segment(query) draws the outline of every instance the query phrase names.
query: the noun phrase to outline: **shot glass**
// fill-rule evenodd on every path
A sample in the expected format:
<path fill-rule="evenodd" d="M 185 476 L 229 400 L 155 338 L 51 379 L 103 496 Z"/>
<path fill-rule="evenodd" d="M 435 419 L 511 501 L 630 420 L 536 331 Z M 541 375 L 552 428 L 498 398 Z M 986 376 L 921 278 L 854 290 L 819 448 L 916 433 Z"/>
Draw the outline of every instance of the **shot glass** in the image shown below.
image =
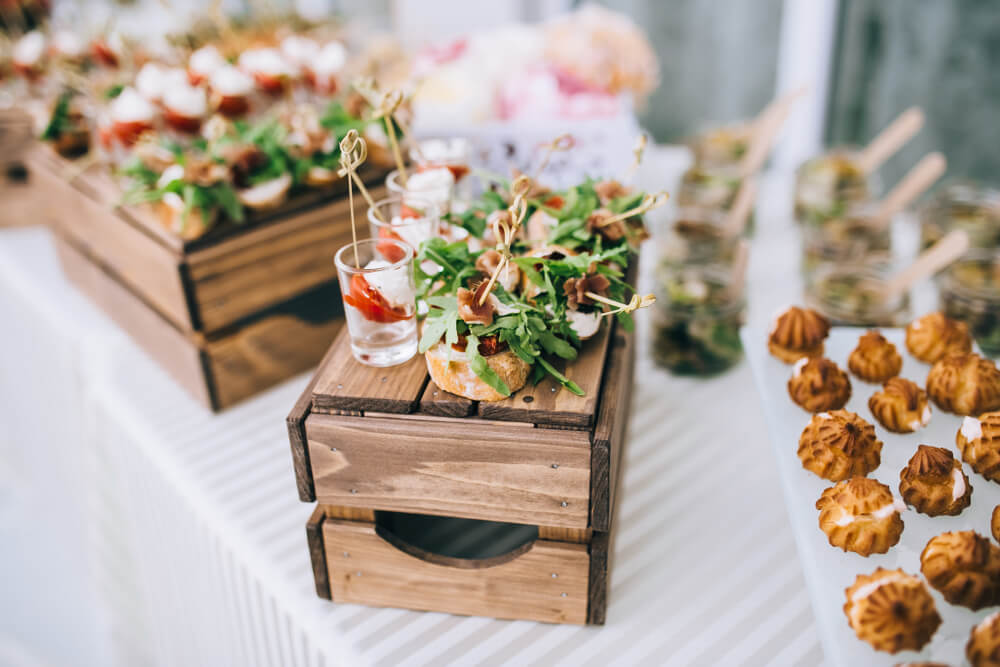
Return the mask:
<path fill-rule="evenodd" d="M 387 240 L 400 241 L 408 245 L 416 252 L 422 242 L 439 235 L 441 221 L 438 207 L 432 202 L 412 197 L 405 199 L 397 194 L 376 202 L 374 207 L 369 208 L 368 215 L 372 239 L 378 239 L 378 249 L 382 255 L 392 261 L 398 261 L 402 256 L 394 244 L 383 242 Z"/>
<path fill-rule="evenodd" d="M 472 152 L 471 142 L 462 137 L 452 137 L 448 138 L 431 138 L 419 140 L 416 146 L 411 148 L 409 152 L 411 162 L 417 166 L 418 172 L 443 167 L 451 171 L 456 184 L 461 183 L 470 171 L 470 160 Z"/>
<path fill-rule="evenodd" d="M 386 180 L 387 189 L 390 195 L 399 196 L 407 206 L 412 199 L 418 207 L 421 202 L 430 202 L 436 205 L 441 215 L 447 215 L 451 210 L 451 206 L 455 191 L 455 179 L 450 169 L 443 167 L 436 167 L 422 171 L 408 170 L 405 186 L 399 170 L 395 170 L 389 173 Z"/>
<path fill-rule="evenodd" d="M 395 239 L 364 239 L 344 246 L 336 253 L 335 257 L 353 355 L 360 363 L 378 367 L 394 366 L 406 362 L 416 354 L 418 345 L 413 267 L 414 250 L 407 244 Z"/>

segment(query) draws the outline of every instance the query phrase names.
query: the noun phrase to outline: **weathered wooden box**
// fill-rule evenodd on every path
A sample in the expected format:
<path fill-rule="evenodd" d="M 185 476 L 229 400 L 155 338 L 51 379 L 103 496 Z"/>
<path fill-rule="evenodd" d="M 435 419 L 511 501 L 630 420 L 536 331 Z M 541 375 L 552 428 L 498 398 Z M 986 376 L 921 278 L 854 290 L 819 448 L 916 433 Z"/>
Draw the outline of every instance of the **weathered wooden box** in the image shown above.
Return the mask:
<path fill-rule="evenodd" d="M 351 357 L 347 330 L 342 332 L 287 419 L 300 500 L 320 503 L 307 527 L 318 595 L 338 601 L 538 621 L 599 624 L 604 622 L 609 549 L 616 483 L 627 424 L 634 363 L 633 338 L 616 326 L 607 326 L 564 371 L 587 392 L 580 398 L 545 380 L 497 403 L 477 403 L 442 392 L 429 380 L 422 356 L 396 368 L 376 369 L 360 365 Z M 399 535 L 415 522 L 425 528 L 408 530 L 412 537 L 433 533 L 435 519 L 444 527 L 463 520 L 472 532 L 496 522 L 535 531 L 499 554 L 491 551 L 462 558 L 435 551 Z"/>
<path fill-rule="evenodd" d="M 29 155 L 32 178 L 51 195 L 37 213 L 56 233 L 61 261 L 68 277 L 103 309 L 198 400 L 217 411 L 316 365 L 340 328 L 342 314 L 333 257 L 338 248 L 351 240 L 349 205 L 343 192 L 335 189 L 297 194 L 276 211 L 250 217 L 243 225 L 224 225 L 193 241 L 184 241 L 161 227 L 147 207 L 120 207 L 121 190 L 104 168 L 81 169 L 41 146 Z M 364 199 L 355 197 L 355 213 L 360 223 L 366 220 Z M 374 179 L 379 173 L 373 169 L 367 175 Z"/>

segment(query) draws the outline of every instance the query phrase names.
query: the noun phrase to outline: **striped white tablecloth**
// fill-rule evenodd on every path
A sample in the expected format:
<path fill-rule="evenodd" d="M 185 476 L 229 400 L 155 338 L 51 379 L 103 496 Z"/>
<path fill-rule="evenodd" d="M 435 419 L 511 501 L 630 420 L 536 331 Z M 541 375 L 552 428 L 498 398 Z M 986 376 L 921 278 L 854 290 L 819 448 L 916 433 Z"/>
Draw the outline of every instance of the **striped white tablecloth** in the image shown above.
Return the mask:
<path fill-rule="evenodd" d="M 750 370 L 745 362 L 722 377 L 706 380 L 675 378 L 655 368 L 648 359 L 645 320 L 639 321 L 640 353 L 614 547 L 607 626 L 580 628 L 331 604 L 315 597 L 303 528 L 311 507 L 297 501 L 283 418 L 308 379 L 302 376 L 220 415 L 212 415 L 189 399 L 162 371 L 62 279 L 46 234 L 38 229 L 0 232 L 0 303 L 17 305 L 18 331 L 51 332 L 58 351 L 31 336 L 3 334 L 2 420 L 18 438 L 0 449 L 19 486 L 48 485 L 50 498 L 84 508 L 80 545 L 59 539 L 67 561 L 85 553 L 87 592 L 63 599 L 64 606 L 93 616 L 92 599 L 101 607 L 101 646 L 85 655 L 125 665 L 642 665 L 818 665 L 822 657 Z M 752 320 L 764 321 L 777 306 L 795 299 L 795 240 L 782 204 L 789 197 L 782 178 L 764 188 L 751 267 Z M 37 461 L 73 462 L 58 479 L 77 479 L 77 488 L 25 476 L 44 474 L 45 466 L 12 464 L 21 448 L 31 448 Z M 646 164 L 646 181 L 677 165 L 676 153 L 663 153 Z M 62 400 L 71 404 L 54 414 L 44 397 L 51 385 L 73 387 Z M 7 371 L 15 367 L 45 382 L 22 382 Z M 62 572 L 50 570 L 44 585 L 58 589 Z M 27 552 L 42 546 L 25 542 L 17 550 Z M 23 630 L 13 637 L 31 643 Z M 40 437 L 30 425 L 44 424 Z"/>

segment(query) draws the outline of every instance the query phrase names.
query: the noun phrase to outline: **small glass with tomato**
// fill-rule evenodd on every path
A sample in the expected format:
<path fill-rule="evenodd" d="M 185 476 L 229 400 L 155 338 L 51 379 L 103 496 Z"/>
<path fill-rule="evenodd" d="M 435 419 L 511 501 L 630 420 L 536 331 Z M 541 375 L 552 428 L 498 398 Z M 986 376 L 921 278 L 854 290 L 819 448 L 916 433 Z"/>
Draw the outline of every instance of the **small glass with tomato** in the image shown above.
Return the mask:
<path fill-rule="evenodd" d="M 335 257 L 353 355 L 360 363 L 380 367 L 393 366 L 406 362 L 416 354 L 418 343 L 413 268 L 414 248 L 400 239 L 363 239 L 345 246 L 336 253 Z"/>
<path fill-rule="evenodd" d="M 436 205 L 442 215 L 449 213 L 455 194 L 455 178 L 451 170 L 446 167 L 431 167 L 425 170 L 408 170 L 405 179 L 397 169 L 387 174 L 386 187 L 390 195 L 398 196 L 408 203 L 412 200 L 418 201 L 431 202 Z"/>
<path fill-rule="evenodd" d="M 374 206 L 368 210 L 371 238 L 378 240 L 378 250 L 392 262 L 403 258 L 393 244 L 385 243 L 386 239 L 400 241 L 410 246 L 416 252 L 422 242 L 438 236 L 442 230 L 439 209 L 433 202 L 417 198 L 394 195 L 376 202 Z"/>

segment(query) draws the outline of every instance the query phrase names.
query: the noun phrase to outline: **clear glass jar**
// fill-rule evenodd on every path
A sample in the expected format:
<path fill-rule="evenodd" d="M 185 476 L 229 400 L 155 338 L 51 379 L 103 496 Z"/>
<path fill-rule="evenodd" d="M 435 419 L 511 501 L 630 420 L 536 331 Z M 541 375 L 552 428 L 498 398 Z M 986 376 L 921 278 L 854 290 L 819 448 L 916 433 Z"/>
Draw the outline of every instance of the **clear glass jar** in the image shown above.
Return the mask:
<path fill-rule="evenodd" d="M 797 169 L 794 196 L 794 216 L 798 223 L 821 223 L 826 220 L 843 216 L 854 207 L 871 201 L 877 193 L 876 183 L 856 166 L 856 152 L 848 149 L 841 149 L 832 151 L 807 161 Z"/>
<path fill-rule="evenodd" d="M 661 265 L 657 275 L 656 295 L 657 301 L 653 308 L 653 357 L 656 363 L 680 375 L 710 375 L 722 372 L 731 367 L 741 359 L 743 351 L 738 331 L 745 321 L 746 303 L 745 288 L 733 289 L 731 267 L 721 264 L 682 264 L 666 263 Z"/>
<path fill-rule="evenodd" d="M 888 302 L 883 293 L 889 273 L 889 263 L 868 262 L 866 263 L 828 265 L 817 271 L 814 280 L 807 286 L 806 295 L 808 305 L 825 315 L 834 325 L 892 327 L 903 326 L 910 318 L 909 294 L 904 294 Z"/>
<path fill-rule="evenodd" d="M 964 183 L 950 186 L 943 189 L 921 207 L 918 213 L 921 229 L 921 247 L 926 248 L 932 245 L 953 229 L 965 229 L 969 235 L 971 248 L 991 249 L 1000 247 L 1000 190 L 971 183 Z"/>
<path fill-rule="evenodd" d="M 659 241 L 659 254 L 661 259 L 669 263 L 726 263 L 731 262 L 740 237 L 726 232 L 724 225 L 727 216 L 721 210 L 695 207 L 679 208 L 675 215 L 668 224 Z"/>
<path fill-rule="evenodd" d="M 938 278 L 940 307 L 947 316 L 965 322 L 969 327 L 970 331 L 984 353 L 993 357 L 1000 356 L 1000 251 L 977 250 L 950 266 Z"/>
<path fill-rule="evenodd" d="M 884 264 L 891 260 L 891 227 L 888 223 L 875 221 L 867 211 L 862 210 L 843 217 L 833 218 L 820 223 L 805 224 L 802 229 L 802 255 L 801 272 L 807 283 L 811 283 L 816 271 L 825 265 L 846 263 L 853 264 L 863 263 Z"/>
<path fill-rule="evenodd" d="M 744 156 L 749 146 L 749 142 L 752 132 L 752 126 L 748 123 L 737 123 L 726 125 L 716 125 L 699 132 L 686 143 L 692 151 L 696 165 L 715 167 L 736 165 Z"/>
<path fill-rule="evenodd" d="M 685 171 L 682 177 L 677 196 L 678 207 L 712 209 L 726 213 L 731 207 L 741 184 L 741 179 L 738 164 L 712 166 L 695 164 Z M 755 216 L 751 211 L 745 230 L 747 234 L 751 234 L 755 226 Z"/>

